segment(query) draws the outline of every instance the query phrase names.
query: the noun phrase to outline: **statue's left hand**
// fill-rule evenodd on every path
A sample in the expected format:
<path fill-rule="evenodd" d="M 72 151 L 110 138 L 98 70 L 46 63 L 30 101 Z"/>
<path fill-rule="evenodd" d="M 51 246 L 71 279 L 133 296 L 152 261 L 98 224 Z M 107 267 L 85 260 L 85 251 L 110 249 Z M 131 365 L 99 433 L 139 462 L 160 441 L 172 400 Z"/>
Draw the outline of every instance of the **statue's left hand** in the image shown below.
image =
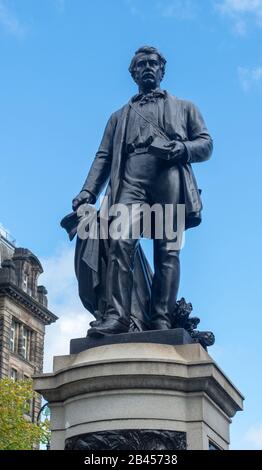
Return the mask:
<path fill-rule="evenodd" d="M 179 141 L 170 141 L 169 143 L 164 146 L 171 149 L 168 157 L 168 160 L 174 160 L 179 161 L 184 159 L 186 151 L 186 149 L 183 143 Z"/>
<path fill-rule="evenodd" d="M 78 207 L 83 204 L 86 203 L 90 203 L 91 205 L 94 201 L 93 202 L 93 197 L 90 192 L 86 190 L 82 190 L 73 200 L 72 203 L 72 207 L 73 211 L 77 211 Z"/>

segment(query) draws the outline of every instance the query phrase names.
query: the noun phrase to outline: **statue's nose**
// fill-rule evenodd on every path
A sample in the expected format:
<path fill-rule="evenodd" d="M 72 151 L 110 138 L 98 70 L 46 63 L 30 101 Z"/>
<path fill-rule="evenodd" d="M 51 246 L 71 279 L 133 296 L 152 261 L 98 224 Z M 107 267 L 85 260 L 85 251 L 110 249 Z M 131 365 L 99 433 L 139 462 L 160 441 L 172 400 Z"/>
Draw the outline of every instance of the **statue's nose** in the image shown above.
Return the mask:
<path fill-rule="evenodd" d="M 146 67 L 145 65 L 144 73 L 151 72 L 153 72 L 153 69 L 150 65 L 149 63 Z"/>
<path fill-rule="evenodd" d="M 145 67 L 146 70 L 151 70 L 152 68 L 149 62 L 146 62 Z"/>

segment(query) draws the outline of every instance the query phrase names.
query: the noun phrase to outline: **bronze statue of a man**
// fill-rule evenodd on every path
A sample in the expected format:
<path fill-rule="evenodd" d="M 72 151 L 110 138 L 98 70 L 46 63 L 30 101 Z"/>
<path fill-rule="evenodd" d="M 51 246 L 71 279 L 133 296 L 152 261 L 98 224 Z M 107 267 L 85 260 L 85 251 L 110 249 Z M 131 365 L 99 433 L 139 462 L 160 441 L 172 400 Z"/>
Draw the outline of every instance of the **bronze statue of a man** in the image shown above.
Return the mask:
<path fill-rule="evenodd" d="M 129 70 L 138 87 L 138 93 L 124 106 L 110 117 L 97 153 L 80 194 L 73 201 L 74 212 L 84 203 L 93 204 L 108 181 L 107 193 L 111 204 L 122 203 L 130 209 L 134 204 L 173 204 L 175 216 L 178 204 L 185 204 L 185 228 L 197 226 L 201 221 L 202 204 L 191 164 L 209 159 L 212 151 L 212 141 L 199 110 L 191 102 L 179 99 L 159 87 L 164 76 L 166 60 L 156 48 L 146 46 L 137 50 L 131 62 Z M 172 328 L 178 289 L 180 268 L 179 257 L 179 249 L 174 249 L 164 235 L 162 239 L 154 238 L 154 273 L 151 272 L 139 243 L 139 237 L 131 237 L 134 221 L 131 216 L 127 221 L 125 229 L 127 236 L 119 239 L 112 237 L 107 241 L 82 240 L 78 238 L 76 250 L 76 271 L 78 279 L 80 296 L 83 303 L 96 317 L 88 334 L 93 335 L 102 335 L 152 329 L 163 330 Z"/>

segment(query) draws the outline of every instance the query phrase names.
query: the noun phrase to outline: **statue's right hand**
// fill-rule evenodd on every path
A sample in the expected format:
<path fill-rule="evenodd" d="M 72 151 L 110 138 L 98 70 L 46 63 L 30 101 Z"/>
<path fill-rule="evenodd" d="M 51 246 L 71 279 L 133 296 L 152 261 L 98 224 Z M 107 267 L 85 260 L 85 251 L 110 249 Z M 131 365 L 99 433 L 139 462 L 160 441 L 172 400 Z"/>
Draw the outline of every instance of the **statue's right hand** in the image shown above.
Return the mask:
<path fill-rule="evenodd" d="M 92 199 L 92 195 L 88 192 L 89 191 L 83 190 L 73 199 L 72 203 L 72 207 L 73 211 L 76 211 L 80 205 L 84 204 L 85 203 L 91 203 Z"/>

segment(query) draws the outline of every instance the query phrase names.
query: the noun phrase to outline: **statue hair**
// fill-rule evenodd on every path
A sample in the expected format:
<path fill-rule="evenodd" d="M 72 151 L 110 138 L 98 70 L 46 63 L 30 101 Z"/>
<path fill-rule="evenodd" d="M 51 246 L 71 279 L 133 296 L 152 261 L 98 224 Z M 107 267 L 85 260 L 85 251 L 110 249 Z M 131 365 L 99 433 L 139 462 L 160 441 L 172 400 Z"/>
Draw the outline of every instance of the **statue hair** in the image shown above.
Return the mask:
<path fill-rule="evenodd" d="M 139 57 L 140 56 L 146 54 L 156 54 L 158 57 L 160 61 L 162 72 L 162 79 L 163 79 L 165 72 L 166 60 L 164 56 L 162 54 L 157 48 L 150 46 L 143 46 L 138 49 L 135 53 L 134 57 L 132 59 L 129 67 L 129 71 L 133 79 L 136 81 L 136 64 Z"/>

